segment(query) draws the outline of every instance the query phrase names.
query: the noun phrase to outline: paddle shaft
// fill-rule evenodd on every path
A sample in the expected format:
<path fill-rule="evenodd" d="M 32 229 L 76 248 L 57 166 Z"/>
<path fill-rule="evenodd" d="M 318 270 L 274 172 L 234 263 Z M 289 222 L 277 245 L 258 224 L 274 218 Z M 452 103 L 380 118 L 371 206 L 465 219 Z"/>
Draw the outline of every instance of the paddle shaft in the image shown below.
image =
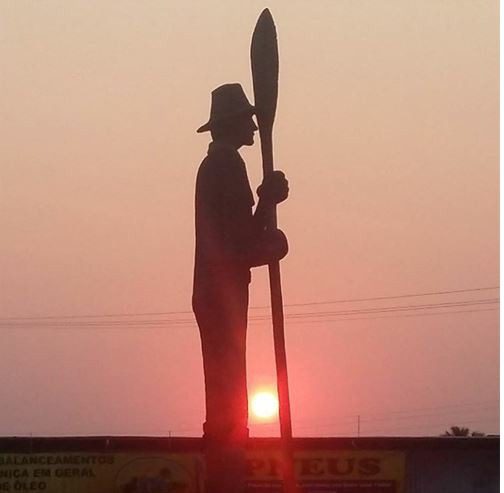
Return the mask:
<path fill-rule="evenodd" d="M 274 347 L 277 376 L 277 384 L 279 403 L 279 410 L 280 430 L 284 460 L 284 493 L 292 493 L 297 490 L 293 460 L 291 415 L 287 368 L 282 291 L 281 282 L 280 263 L 276 261 L 269 264 L 269 274 L 273 330 Z M 265 128 L 260 126 L 261 146 L 264 176 L 272 173 L 274 168 L 273 157 L 272 128 Z M 276 206 L 273 206 L 268 216 L 268 228 L 277 228 L 277 221 Z"/>

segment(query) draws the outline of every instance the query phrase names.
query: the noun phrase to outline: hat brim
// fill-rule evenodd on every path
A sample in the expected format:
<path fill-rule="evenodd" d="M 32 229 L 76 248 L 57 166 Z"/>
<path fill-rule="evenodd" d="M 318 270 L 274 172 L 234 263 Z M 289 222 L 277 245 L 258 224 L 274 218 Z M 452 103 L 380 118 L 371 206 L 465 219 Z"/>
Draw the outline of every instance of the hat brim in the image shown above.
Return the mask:
<path fill-rule="evenodd" d="M 250 107 L 229 115 L 218 117 L 220 118 L 210 118 L 210 120 L 196 130 L 197 133 L 201 133 L 206 132 L 211 130 L 214 126 L 226 121 L 233 120 L 233 119 L 248 115 L 250 116 L 255 115 L 256 111 L 255 107 L 251 105 Z"/>

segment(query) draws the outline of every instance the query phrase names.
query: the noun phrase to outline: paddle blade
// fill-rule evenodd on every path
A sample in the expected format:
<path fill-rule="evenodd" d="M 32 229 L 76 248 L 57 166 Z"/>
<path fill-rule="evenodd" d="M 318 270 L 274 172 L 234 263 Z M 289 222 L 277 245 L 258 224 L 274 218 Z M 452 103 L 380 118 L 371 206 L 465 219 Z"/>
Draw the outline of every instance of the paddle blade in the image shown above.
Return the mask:
<path fill-rule="evenodd" d="M 251 60 L 254 94 L 257 118 L 261 133 L 265 131 L 271 131 L 275 116 L 277 104 L 278 92 L 278 81 L 279 63 L 277 37 L 275 25 L 270 10 L 266 9 L 260 15 L 253 33 L 251 47 Z"/>

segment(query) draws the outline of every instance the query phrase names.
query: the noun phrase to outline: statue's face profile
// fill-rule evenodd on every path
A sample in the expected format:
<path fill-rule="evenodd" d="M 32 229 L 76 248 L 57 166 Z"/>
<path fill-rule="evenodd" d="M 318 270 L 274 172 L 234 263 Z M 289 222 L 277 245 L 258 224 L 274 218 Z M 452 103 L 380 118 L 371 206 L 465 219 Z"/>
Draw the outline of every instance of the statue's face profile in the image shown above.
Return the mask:
<path fill-rule="evenodd" d="M 254 144 L 254 134 L 258 129 L 252 116 L 248 115 L 231 118 L 226 123 L 219 134 L 238 148 L 242 146 L 250 146 Z"/>
<path fill-rule="evenodd" d="M 254 133 L 259 129 L 251 115 L 241 115 L 228 119 L 212 128 L 212 136 L 214 140 L 225 141 L 230 143 L 238 149 L 242 146 L 250 146 L 254 144 Z"/>
<path fill-rule="evenodd" d="M 254 134 L 258 129 L 258 128 L 253 119 L 251 115 L 238 120 L 237 125 L 237 130 L 238 134 L 241 138 L 241 145 L 250 146 L 254 144 Z"/>

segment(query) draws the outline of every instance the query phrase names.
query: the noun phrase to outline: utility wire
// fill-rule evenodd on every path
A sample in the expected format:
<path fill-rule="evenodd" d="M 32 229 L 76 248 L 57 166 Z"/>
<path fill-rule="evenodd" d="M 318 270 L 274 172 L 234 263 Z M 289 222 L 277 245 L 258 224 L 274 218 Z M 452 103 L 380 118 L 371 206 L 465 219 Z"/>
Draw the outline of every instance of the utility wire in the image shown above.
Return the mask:
<path fill-rule="evenodd" d="M 397 411 L 395 416 L 394 412 L 387 414 L 383 413 L 380 418 L 368 418 L 361 413 L 352 415 L 336 417 L 336 420 L 317 420 L 316 425 L 314 419 L 308 420 L 295 420 L 296 429 L 304 429 L 316 426 L 319 428 L 329 428 L 335 426 L 354 426 L 357 418 L 360 418 L 360 424 L 366 424 L 380 422 L 418 420 L 440 417 L 447 415 L 459 416 L 458 420 L 462 420 L 462 414 L 468 418 L 473 419 L 475 413 L 490 413 L 497 414 L 498 410 L 498 405 L 488 405 L 486 406 L 480 406 L 473 409 L 464 409 L 453 405 L 451 409 L 441 410 L 437 412 L 413 414 L 407 414 L 403 411 Z M 252 423 L 257 426 L 265 426 L 279 424 L 270 422 L 268 423 Z M 437 408 L 430 408 L 434 410 Z M 372 414 L 367 416 L 373 416 Z"/>
<path fill-rule="evenodd" d="M 288 318 L 304 318 L 309 317 L 332 316 L 360 314 L 377 313 L 393 311 L 416 310 L 438 308 L 444 308 L 475 305 L 482 304 L 493 304 L 499 302 L 499 298 L 488 298 L 484 299 L 478 299 L 418 305 L 398 305 L 379 307 L 371 307 L 352 310 L 328 311 L 308 312 L 288 313 L 284 316 Z M 98 321 L 80 322 L 76 323 L 97 324 L 105 323 L 108 324 L 148 323 L 156 322 L 157 323 L 168 323 L 173 324 L 193 322 L 193 317 L 188 318 L 162 319 L 119 320 L 115 321 L 105 322 Z M 269 315 L 252 315 L 248 320 L 269 320 Z M 9 322 L 24 321 L 20 319 L 15 320 L 8 320 Z M 0 324 L 8 321 L 4 319 L 0 319 Z"/>
<path fill-rule="evenodd" d="M 438 303 L 419 305 L 401 305 L 365 308 L 356 310 L 328 311 L 301 313 L 285 313 L 285 319 L 293 320 L 289 323 L 304 323 L 327 322 L 347 320 L 359 320 L 355 315 L 374 315 L 394 313 L 401 313 L 403 317 L 408 317 L 403 312 L 419 311 L 424 313 L 416 313 L 412 316 L 436 315 L 488 311 L 488 309 L 476 310 L 465 310 L 437 312 L 431 311 L 441 309 L 487 305 L 500 303 L 498 298 L 469 300 L 458 302 Z M 102 328 L 109 327 L 128 328 L 152 327 L 150 328 L 180 326 L 184 327 L 195 326 L 194 318 L 184 318 L 181 319 L 108 320 L 104 321 L 70 321 L 58 320 L 53 322 L 45 321 L 0 321 L 0 328 L 32 328 L 55 327 L 73 328 L 77 327 Z M 251 316 L 249 322 L 260 322 L 269 320 L 269 316 Z M 387 318 L 395 318 L 388 316 L 382 317 L 361 317 L 360 319 Z M 327 317 L 341 317 L 336 319 L 331 319 Z"/>
<path fill-rule="evenodd" d="M 361 422 L 382 421 L 382 418 L 393 420 L 397 418 L 402 419 L 409 416 L 419 416 L 432 415 L 433 411 L 437 415 L 443 415 L 447 413 L 454 413 L 458 412 L 469 413 L 473 413 L 482 410 L 490 409 L 499 410 L 499 405 L 498 401 L 491 400 L 471 403 L 461 403 L 449 405 L 424 407 L 391 411 L 387 411 L 379 413 L 367 413 L 365 414 L 360 411 L 353 414 L 343 415 L 335 415 L 331 417 L 327 417 L 317 418 L 318 424 L 323 425 L 330 425 L 335 423 L 335 419 L 338 424 L 349 423 L 355 423 L 355 419 L 361 415 Z M 315 420 L 311 418 L 309 419 L 297 419 L 295 423 L 309 423 Z"/>
<path fill-rule="evenodd" d="M 430 296 L 437 295 L 454 294 L 471 292 L 493 290 L 500 289 L 500 286 L 495 286 L 491 287 L 484 287 L 464 289 L 456 290 L 427 292 L 411 294 L 406 294 L 390 296 L 384 296 L 364 298 L 343 299 L 327 301 L 322 301 L 288 304 L 283 305 L 285 306 L 306 306 L 317 305 L 332 304 L 356 302 L 373 301 L 397 299 L 404 298 Z M 256 309 L 269 308 L 269 305 L 264 306 L 250 307 Z"/>
<path fill-rule="evenodd" d="M 309 317 L 332 316 L 360 314 L 385 313 L 389 312 L 404 311 L 419 310 L 437 308 L 445 308 L 490 304 L 499 303 L 499 298 L 493 298 L 491 299 L 483 299 L 462 301 L 458 302 L 438 303 L 419 305 L 400 305 L 385 307 L 376 307 L 350 310 L 332 311 L 297 313 L 286 314 L 286 318 L 304 318 Z M 259 319 L 269 319 L 269 317 L 264 317 L 264 316 Z M 251 317 L 252 321 L 256 317 Z"/>
<path fill-rule="evenodd" d="M 334 319 L 311 320 L 307 321 L 303 320 L 296 320 L 289 322 L 289 327 L 293 325 L 324 323 L 324 324 L 336 322 L 344 322 L 386 319 L 398 319 L 411 318 L 424 317 L 448 315 L 454 315 L 471 313 L 492 312 L 499 311 L 499 308 L 488 308 L 490 309 L 467 310 L 459 310 L 440 312 L 420 313 L 396 315 L 365 317 L 338 318 Z"/>
<path fill-rule="evenodd" d="M 111 325 L 109 324 L 61 324 L 12 324 L 4 326 L 0 325 L 0 329 L 6 330 L 19 328 L 20 329 L 57 329 L 62 330 L 81 329 L 94 330 L 92 329 L 103 330 L 125 330 L 129 329 L 140 330 L 144 329 L 163 330 L 170 328 L 195 328 L 197 323 L 193 322 L 174 327 L 169 325 L 154 322 L 147 324 L 142 324 L 134 323 L 125 325 L 120 323 Z M 289 322 L 289 326 L 296 325 L 311 325 L 317 323 L 327 323 L 361 321 L 383 319 L 395 319 L 412 318 L 432 316 L 454 315 L 471 313 L 492 312 L 499 311 L 498 307 L 491 309 L 469 310 L 452 311 L 435 313 L 419 313 L 407 315 L 376 316 L 370 317 L 359 317 L 347 318 L 307 320 L 296 320 Z M 257 320 L 252 323 L 257 324 Z"/>
<path fill-rule="evenodd" d="M 312 306 L 317 305 L 345 303 L 371 301 L 388 300 L 415 297 L 465 293 L 500 289 L 499 285 L 498 286 L 483 287 L 454 290 L 437 291 L 417 293 L 402 294 L 390 296 L 383 296 L 363 298 L 344 299 L 308 302 L 302 303 L 284 304 L 284 307 Z M 49 316 L 19 317 L 0 317 L 0 321 L 14 321 L 71 319 L 86 318 L 107 318 L 157 316 L 185 314 L 192 314 L 190 310 L 177 311 L 148 312 L 126 313 L 87 314 L 81 315 L 69 315 L 63 316 L 59 315 Z M 269 308 L 269 306 L 254 306 L 249 309 L 262 309 Z"/>
<path fill-rule="evenodd" d="M 361 413 L 336 416 L 337 421 L 321 421 L 314 419 L 294 420 L 295 429 L 321 429 L 337 426 L 343 426 L 354 429 L 357 416 L 361 416 L 361 423 L 365 424 L 370 422 L 405 420 L 426 417 L 440 417 L 448 413 L 453 413 L 453 421 L 462 422 L 464 425 L 482 420 L 488 420 L 488 416 L 477 421 L 473 415 L 465 418 L 460 414 L 481 412 L 487 409 L 498 409 L 498 403 L 491 400 L 471 403 L 462 403 L 440 406 L 435 406 L 367 414 L 367 416 L 384 416 L 384 419 L 370 419 Z M 201 426 L 185 423 L 178 425 L 173 425 L 168 428 L 139 433 L 136 435 L 162 435 L 178 433 L 201 433 Z M 122 432 L 107 430 L 107 432 L 94 430 L 93 432 L 86 432 L 86 435 L 132 435 L 132 432 Z M 264 423 L 251 421 L 251 427 L 265 428 L 270 427 L 278 428 L 278 420 L 272 422 Z M 63 436 L 77 436 L 73 432 L 45 432 L 40 435 Z M 416 426 L 432 426 L 432 423 L 407 424 L 402 422 L 397 428 L 410 428 Z M 410 414 L 422 411 L 437 411 L 441 411 L 433 414 Z M 32 433 L 16 432 L 16 435 L 36 436 Z M 439 426 L 446 426 L 444 422 Z M 410 416 L 400 416 L 405 414 Z"/>
<path fill-rule="evenodd" d="M 420 427 L 424 428 L 427 427 L 431 428 L 436 427 L 442 428 L 451 425 L 447 425 L 446 419 L 443 421 L 437 421 L 434 423 L 420 423 L 415 425 L 413 424 L 401 424 L 398 426 L 394 426 L 382 428 L 372 428 L 369 430 L 364 429 L 363 435 L 370 436 L 371 434 L 382 433 L 392 433 L 398 430 L 409 430 L 413 429 Z M 480 424 L 483 422 L 488 422 L 490 421 L 488 417 L 472 418 L 468 420 L 462 419 L 454 417 L 453 420 L 459 422 L 459 426 L 460 425 L 464 426 L 472 424 Z M 435 436 L 443 436 L 443 430 L 440 430 L 439 434 Z M 425 435 L 423 432 L 422 434 L 424 437 Z M 497 423 L 498 426 L 498 420 Z"/>

